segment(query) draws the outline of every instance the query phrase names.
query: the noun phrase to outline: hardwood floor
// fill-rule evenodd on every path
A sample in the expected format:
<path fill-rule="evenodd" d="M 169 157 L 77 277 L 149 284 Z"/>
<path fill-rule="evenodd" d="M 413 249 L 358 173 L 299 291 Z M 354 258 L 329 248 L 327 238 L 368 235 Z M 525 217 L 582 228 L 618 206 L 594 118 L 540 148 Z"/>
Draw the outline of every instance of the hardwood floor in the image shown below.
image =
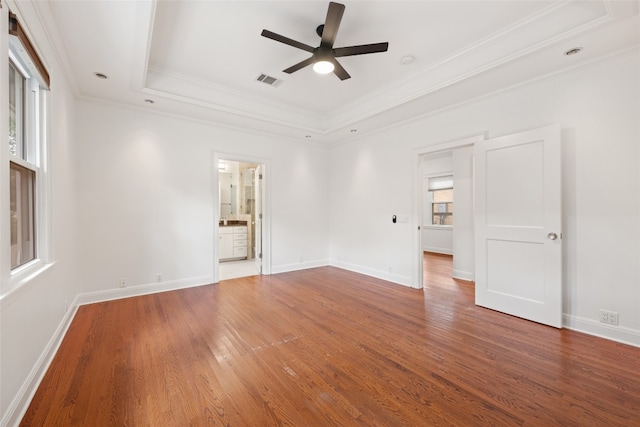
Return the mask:
<path fill-rule="evenodd" d="M 558 330 L 473 306 L 473 283 L 450 279 L 450 256 L 425 255 L 427 287 L 419 291 L 332 267 L 230 280 L 217 284 L 84 306 L 80 307 L 60 348 L 22 421 L 22 426 L 279 426 L 640 426 L 640 349 L 567 330 Z"/>

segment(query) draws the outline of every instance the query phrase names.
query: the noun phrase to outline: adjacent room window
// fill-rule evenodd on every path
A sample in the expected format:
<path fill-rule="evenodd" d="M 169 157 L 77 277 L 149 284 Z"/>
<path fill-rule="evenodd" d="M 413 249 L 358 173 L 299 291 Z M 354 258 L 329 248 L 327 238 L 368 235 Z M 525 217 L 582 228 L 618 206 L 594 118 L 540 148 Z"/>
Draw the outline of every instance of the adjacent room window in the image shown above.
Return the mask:
<path fill-rule="evenodd" d="M 429 200 L 431 205 L 431 225 L 446 226 L 453 226 L 453 176 L 449 175 L 447 176 L 433 177 L 428 179 Z"/>
<path fill-rule="evenodd" d="M 9 34 L 9 89 L 8 93 L 9 111 L 9 169 L 10 173 L 9 192 L 10 201 L 9 206 L 11 257 L 11 268 L 12 272 L 16 269 L 40 257 L 38 239 L 43 217 L 43 207 L 39 206 L 40 194 L 44 189 L 42 168 L 43 163 L 45 108 L 45 94 L 49 84 L 49 76 L 15 16 L 10 13 Z"/>

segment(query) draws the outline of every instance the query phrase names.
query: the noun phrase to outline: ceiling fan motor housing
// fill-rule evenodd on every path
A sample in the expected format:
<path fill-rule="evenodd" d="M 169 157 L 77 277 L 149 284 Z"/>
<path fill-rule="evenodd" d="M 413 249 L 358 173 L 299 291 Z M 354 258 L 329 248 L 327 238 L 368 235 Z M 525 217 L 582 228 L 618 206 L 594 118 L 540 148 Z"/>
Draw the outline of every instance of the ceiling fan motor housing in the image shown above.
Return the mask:
<path fill-rule="evenodd" d="M 330 2 L 325 22 L 316 28 L 316 33 L 321 39 L 320 46 L 315 48 L 306 44 L 272 32 L 266 29 L 262 31 L 261 35 L 274 40 L 308 52 L 312 53 L 312 56 L 284 70 L 285 73 L 290 74 L 300 69 L 313 64 L 314 66 L 321 62 L 325 62 L 330 63 L 327 72 L 332 72 L 341 80 L 345 80 L 351 77 L 348 72 L 344 69 L 336 59 L 336 57 L 341 57 L 382 52 L 387 52 L 389 42 L 334 48 L 334 44 L 336 36 L 345 8 L 343 4 Z M 323 72 L 316 69 L 319 73 L 325 73 Z"/>

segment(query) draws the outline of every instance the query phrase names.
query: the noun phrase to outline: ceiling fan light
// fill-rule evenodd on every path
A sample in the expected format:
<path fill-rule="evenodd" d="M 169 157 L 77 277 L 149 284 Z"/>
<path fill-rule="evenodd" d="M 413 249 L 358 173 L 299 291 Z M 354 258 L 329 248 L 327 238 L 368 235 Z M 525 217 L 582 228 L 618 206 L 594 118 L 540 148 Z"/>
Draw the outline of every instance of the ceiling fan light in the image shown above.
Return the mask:
<path fill-rule="evenodd" d="M 334 68 L 334 64 L 331 62 L 323 60 L 314 63 L 313 66 L 314 71 L 320 74 L 327 74 L 333 72 Z"/>

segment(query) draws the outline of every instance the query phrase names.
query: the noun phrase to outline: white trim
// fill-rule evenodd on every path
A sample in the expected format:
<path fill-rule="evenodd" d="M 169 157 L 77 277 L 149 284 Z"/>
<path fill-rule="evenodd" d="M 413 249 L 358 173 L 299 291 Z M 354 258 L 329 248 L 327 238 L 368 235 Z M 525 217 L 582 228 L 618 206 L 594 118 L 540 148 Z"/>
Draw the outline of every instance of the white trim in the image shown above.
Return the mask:
<path fill-rule="evenodd" d="M 50 152 L 48 145 L 50 140 L 49 127 L 51 116 L 49 97 L 49 91 L 39 88 L 43 83 L 37 71 L 32 70 L 27 79 L 27 96 L 25 96 L 25 121 L 28 125 L 23 139 L 34 141 L 28 149 L 27 159 L 17 156 L 8 155 L 8 161 L 0 170 L 5 171 L 4 167 L 10 168 L 10 161 L 35 172 L 35 184 L 34 231 L 36 238 L 36 259 L 8 271 L 8 276 L 3 271 L 2 282 L 0 289 L 0 299 L 4 300 L 8 296 L 48 269 L 52 265 L 53 253 L 52 205 L 51 198 Z M 17 69 L 23 65 L 22 56 L 16 52 L 12 55 L 10 48 L 8 56 L 16 56 L 14 63 Z M 6 265 L 10 265 L 10 255 Z M 5 231 L 10 235 L 10 229 Z M 7 206 L 6 212 L 10 211 Z"/>
<path fill-rule="evenodd" d="M 431 224 L 427 224 L 422 226 L 423 230 L 427 229 L 432 230 L 453 231 L 454 227 L 455 226 L 449 225 L 443 225 Z"/>
<path fill-rule="evenodd" d="M 262 221 L 262 275 L 270 275 L 272 270 L 271 265 L 271 181 L 270 177 L 271 169 L 271 161 L 267 158 L 254 157 L 249 155 L 226 153 L 212 150 L 212 158 L 211 175 L 213 207 L 214 217 L 211 224 L 213 244 L 213 283 L 218 283 L 220 279 L 218 245 L 219 235 L 219 231 L 217 214 L 220 201 L 219 198 L 219 164 L 220 160 L 226 160 L 251 163 L 258 163 L 263 166 L 262 211 L 263 216 Z"/>
<path fill-rule="evenodd" d="M 21 387 L 9 406 L 0 422 L 0 427 L 17 426 L 26 412 L 32 399 L 58 350 L 79 306 L 89 304 L 163 292 L 212 284 L 210 276 L 202 276 L 179 280 L 141 285 L 124 288 L 77 294 L 48 343 Z"/>
<path fill-rule="evenodd" d="M 8 407 L 3 417 L 0 421 L 0 427 L 17 426 L 24 416 L 42 380 L 55 356 L 70 325 L 77 311 L 77 297 L 65 314 L 57 328 L 27 377 Z"/>
<path fill-rule="evenodd" d="M 200 276 L 196 277 L 188 278 L 158 283 L 152 283 L 133 286 L 122 288 L 117 288 L 100 291 L 78 294 L 75 301 L 78 305 L 83 305 L 126 298 L 176 290 L 207 285 L 212 283 L 212 278 L 209 276 Z"/>
<path fill-rule="evenodd" d="M 455 279 L 463 280 L 468 281 L 473 281 L 475 280 L 473 272 L 470 272 L 461 270 L 453 269 L 452 272 L 452 277 Z"/>
<path fill-rule="evenodd" d="M 271 272 L 273 274 L 289 272 L 321 267 L 330 266 L 328 258 L 323 260 L 309 261 L 298 263 L 286 264 L 274 266 L 272 267 Z"/>
<path fill-rule="evenodd" d="M 413 191 L 412 205 L 413 217 L 412 228 L 418 232 L 412 234 L 411 240 L 412 250 L 412 275 L 410 283 L 413 288 L 419 289 L 423 288 L 423 246 L 422 239 L 423 205 L 422 194 L 424 175 L 422 172 L 422 156 L 426 154 L 431 154 L 455 149 L 473 145 L 477 142 L 487 139 L 488 131 L 447 141 L 437 144 L 417 147 L 413 149 L 411 160 L 412 179 Z"/>
<path fill-rule="evenodd" d="M 133 49 L 131 73 L 131 79 L 130 86 L 132 90 L 139 91 L 145 87 L 149 68 L 149 59 L 151 51 L 151 43 L 156 14 L 157 0 L 144 1 L 136 2 L 135 11 L 135 26 L 137 30 L 133 42 Z"/>
<path fill-rule="evenodd" d="M 3 303 L 16 293 L 16 291 L 33 280 L 33 279 L 42 274 L 56 263 L 44 263 L 44 261 L 39 258 L 28 263 L 13 270 L 10 274 L 10 280 L 9 278 L 7 289 L 2 289 L 3 292 L 0 295 L 0 302 Z"/>
<path fill-rule="evenodd" d="M 340 261 L 334 261 L 329 265 L 339 268 L 361 274 L 384 280 L 390 282 L 409 287 L 411 287 L 411 277 L 387 272 L 386 271 Z"/>
<path fill-rule="evenodd" d="M 423 246 L 423 251 L 428 252 L 442 254 L 449 255 L 453 255 L 453 250 L 448 248 L 435 247 L 431 246 Z"/>
<path fill-rule="evenodd" d="M 615 326 L 601 323 L 595 320 L 568 314 L 563 314 L 563 327 L 576 331 L 633 346 L 640 347 L 640 330 L 619 326 Z"/>

